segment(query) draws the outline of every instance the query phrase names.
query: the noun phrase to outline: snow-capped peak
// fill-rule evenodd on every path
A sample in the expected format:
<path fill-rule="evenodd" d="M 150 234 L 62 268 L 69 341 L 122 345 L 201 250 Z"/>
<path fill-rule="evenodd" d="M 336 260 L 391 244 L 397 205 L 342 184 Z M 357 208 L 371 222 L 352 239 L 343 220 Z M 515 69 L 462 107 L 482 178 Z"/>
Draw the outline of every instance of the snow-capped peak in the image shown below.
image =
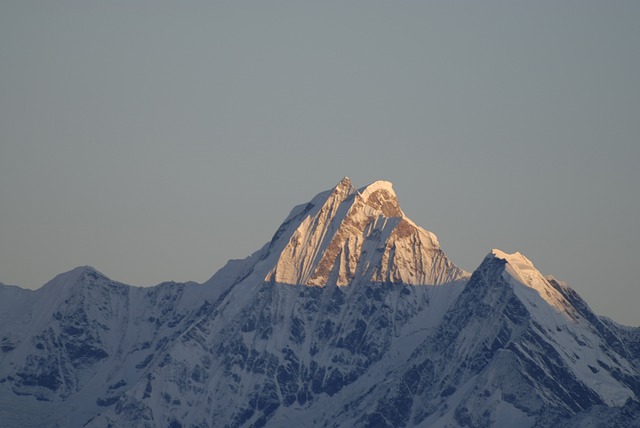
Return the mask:
<path fill-rule="evenodd" d="M 548 279 L 540 273 L 529 259 L 519 252 L 511 254 L 506 253 L 498 249 L 493 249 L 490 256 L 506 261 L 506 263 L 503 274 L 503 278 L 513 286 L 517 294 L 517 286 L 523 286 L 535 290 L 540 297 L 559 312 L 565 313 L 571 318 L 575 318 L 575 311 L 562 295 L 550 284 Z"/>
<path fill-rule="evenodd" d="M 458 279 L 466 274 L 449 261 L 440 248 L 436 236 L 417 226 L 405 217 L 398 203 L 392 184 L 387 181 L 377 181 L 356 191 L 346 176 L 334 189 L 317 195 L 310 203 L 294 210 L 276 234 L 274 240 L 287 240 L 280 243 L 272 241 L 270 248 L 277 249 L 278 259 L 265 278 L 270 282 L 323 286 L 333 283 L 337 285 L 349 285 L 354 278 L 374 282 L 390 282 L 416 285 L 421 284 L 439 284 Z"/>
<path fill-rule="evenodd" d="M 624 376 L 634 370 L 628 364 L 620 362 L 620 355 L 616 356 L 613 350 L 606 347 L 601 334 L 602 330 L 595 317 L 575 307 L 562 293 L 561 289 L 570 290 L 567 285 L 556 280 L 552 277 L 542 275 L 528 258 L 518 252 L 510 254 L 495 249 L 487 256 L 505 261 L 501 277 L 512 286 L 514 293 L 527 309 L 534 323 L 536 331 L 545 337 L 549 344 L 559 347 L 559 355 L 572 370 L 574 376 L 594 391 L 609 405 L 621 406 L 633 393 L 629 386 L 624 380 Z M 552 285 L 551 281 L 560 286 L 560 290 Z"/>

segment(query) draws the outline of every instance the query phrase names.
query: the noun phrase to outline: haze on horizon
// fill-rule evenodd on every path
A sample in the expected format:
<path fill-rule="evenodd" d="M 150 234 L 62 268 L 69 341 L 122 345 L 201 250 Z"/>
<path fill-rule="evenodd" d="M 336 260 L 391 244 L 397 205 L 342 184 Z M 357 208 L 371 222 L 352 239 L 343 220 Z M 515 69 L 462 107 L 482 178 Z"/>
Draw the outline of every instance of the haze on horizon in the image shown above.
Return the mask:
<path fill-rule="evenodd" d="M 525 254 L 542 272 L 568 282 L 596 312 L 628 325 L 640 326 L 640 281 L 636 273 L 640 250 L 640 168 L 640 43 L 640 3 L 620 1 L 510 2 L 244 2 L 90 2 L 64 1 L 0 2 L 0 282 L 36 289 L 57 274 L 79 265 L 91 265 L 115 280 L 135 285 L 152 285 L 167 280 L 204 282 L 230 258 L 244 258 L 267 242 L 293 206 L 304 202 L 348 176 L 357 188 L 377 180 L 391 180 L 404 212 L 420 226 L 435 233 L 451 261 L 472 272 L 492 248 Z"/>

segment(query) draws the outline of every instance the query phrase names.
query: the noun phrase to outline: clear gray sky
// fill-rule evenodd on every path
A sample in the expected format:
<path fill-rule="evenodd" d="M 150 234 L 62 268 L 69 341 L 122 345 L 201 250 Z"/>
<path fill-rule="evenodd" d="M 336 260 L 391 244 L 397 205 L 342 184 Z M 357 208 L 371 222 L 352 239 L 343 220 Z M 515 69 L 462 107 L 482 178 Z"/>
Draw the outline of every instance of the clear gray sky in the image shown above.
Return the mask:
<path fill-rule="evenodd" d="M 474 270 L 491 248 L 523 252 L 543 272 L 567 281 L 597 312 L 627 324 L 640 325 L 640 32 L 640 1 L 254 1 L 0 1 L 0 281 L 35 289 L 59 273 L 88 263 L 119 282 L 148 286 L 166 280 L 206 280 L 230 258 L 243 258 L 267 242 L 292 207 L 335 185 L 347 174 L 358 187 L 379 179 L 392 180 L 405 213 L 421 226 L 436 233 L 449 257 L 465 270 Z"/>

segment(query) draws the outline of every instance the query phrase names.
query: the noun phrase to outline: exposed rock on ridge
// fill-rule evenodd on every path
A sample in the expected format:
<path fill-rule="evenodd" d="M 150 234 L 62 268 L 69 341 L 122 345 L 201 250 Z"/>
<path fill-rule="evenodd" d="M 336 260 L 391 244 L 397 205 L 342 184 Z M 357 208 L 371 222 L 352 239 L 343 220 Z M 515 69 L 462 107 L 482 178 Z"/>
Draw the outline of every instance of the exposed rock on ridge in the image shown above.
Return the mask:
<path fill-rule="evenodd" d="M 442 251 L 435 235 L 417 226 L 405 216 L 399 205 L 391 183 L 379 180 L 357 191 L 346 176 L 329 194 L 323 193 L 314 198 L 310 207 L 299 214 L 296 222 L 289 220 L 294 230 L 279 257 L 275 266 L 266 277 L 267 281 L 280 283 L 322 286 L 333 284 L 340 286 L 350 285 L 355 278 L 361 281 L 380 283 L 400 283 L 412 285 L 435 285 L 453 281 L 463 277 L 467 274 L 449 261 Z"/>

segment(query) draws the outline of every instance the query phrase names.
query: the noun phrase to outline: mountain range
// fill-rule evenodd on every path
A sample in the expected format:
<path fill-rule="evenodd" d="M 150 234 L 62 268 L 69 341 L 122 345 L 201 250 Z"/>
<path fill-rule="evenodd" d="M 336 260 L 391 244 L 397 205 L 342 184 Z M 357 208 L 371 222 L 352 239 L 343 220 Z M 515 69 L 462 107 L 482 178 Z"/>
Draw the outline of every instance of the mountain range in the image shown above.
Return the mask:
<path fill-rule="evenodd" d="M 490 250 L 472 274 L 458 267 L 445 255 L 435 235 L 412 222 L 402 211 L 390 182 L 379 181 L 357 190 L 346 177 L 337 186 L 294 208 L 267 244 L 243 260 L 231 260 L 204 284 L 168 282 L 146 288 L 117 283 L 88 265 L 61 274 L 36 291 L 0 284 L 0 427 L 486 427 L 640 427 L 640 328 L 627 327 L 593 313 L 585 301 L 565 283 L 540 273 L 523 254 Z"/>

